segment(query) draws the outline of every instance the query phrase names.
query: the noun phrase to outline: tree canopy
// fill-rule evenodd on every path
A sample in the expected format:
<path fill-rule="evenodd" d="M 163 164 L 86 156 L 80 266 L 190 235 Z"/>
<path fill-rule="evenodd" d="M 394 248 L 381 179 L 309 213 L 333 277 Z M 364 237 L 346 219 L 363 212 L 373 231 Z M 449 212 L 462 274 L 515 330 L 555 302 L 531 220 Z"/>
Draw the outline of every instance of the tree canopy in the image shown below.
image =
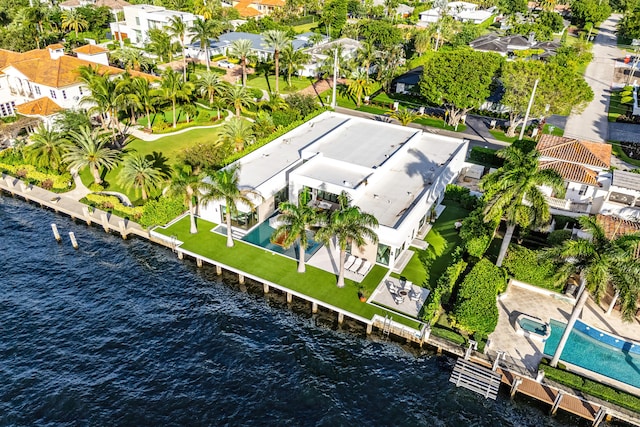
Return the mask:
<path fill-rule="evenodd" d="M 595 24 L 604 21 L 611 13 L 611 8 L 609 5 L 608 0 L 572 0 L 571 5 L 572 17 L 578 25 L 583 26 L 588 22 Z"/>

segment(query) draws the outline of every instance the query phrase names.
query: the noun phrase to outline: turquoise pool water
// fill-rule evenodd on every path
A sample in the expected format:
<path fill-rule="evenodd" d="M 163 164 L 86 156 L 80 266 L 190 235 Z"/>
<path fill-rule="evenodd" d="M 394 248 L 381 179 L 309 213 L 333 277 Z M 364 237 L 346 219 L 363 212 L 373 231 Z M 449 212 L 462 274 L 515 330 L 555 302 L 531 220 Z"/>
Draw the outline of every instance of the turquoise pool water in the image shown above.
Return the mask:
<path fill-rule="evenodd" d="M 547 333 L 547 328 L 546 324 L 527 318 L 522 318 L 518 320 L 519 325 L 520 323 L 521 328 L 529 332 L 534 333 L 538 335 L 545 336 Z"/>
<path fill-rule="evenodd" d="M 295 244 L 286 249 L 278 244 L 271 243 L 270 239 L 275 229 L 269 226 L 267 221 L 265 221 L 242 238 L 242 240 L 267 249 L 284 255 L 294 259 L 298 259 L 298 248 Z M 309 231 L 307 231 L 308 240 L 309 244 L 305 254 L 305 261 L 308 261 L 322 245 L 322 244 L 312 239 L 313 234 Z"/>
<path fill-rule="evenodd" d="M 570 335 L 562 355 L 561 360 L 639 388 L 640 388 L 640 345 L 617 338 L 593 328 L 577 320 L 576 326 Z M 545 344 L 544 353 L 551 357 L 556 349 L 566 325 L 551 319 L 551 335 Z"/>

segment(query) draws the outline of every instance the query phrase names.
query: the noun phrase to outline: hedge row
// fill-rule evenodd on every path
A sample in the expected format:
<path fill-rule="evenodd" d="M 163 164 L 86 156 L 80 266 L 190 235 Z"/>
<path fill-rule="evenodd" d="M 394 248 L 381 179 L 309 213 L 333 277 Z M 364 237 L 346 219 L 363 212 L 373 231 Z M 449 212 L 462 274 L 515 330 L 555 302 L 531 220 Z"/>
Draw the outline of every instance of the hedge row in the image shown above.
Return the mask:
<path fill-rule="evenodd" d="M 422 319 L 430 324 L 434 324 L 440 316 L 441 310 L 441 306 L 448 303 L 454 288 L 461 274 L 465 271 L 467 264 L 462 258 L 462 248 L 458 247 L 451 253 L 452 261 L 443 274 L 438 280 L 436 286 L 428 296 L 427 300 L 423 307 Z"/>
<path fill-rule="evenodd" d="M 143 212 L 143 207 L 131 207 L 123 205 L 119 199 L 115 196 L 106 195 L 91 193 L 81 200 L 79 201 L 81 202 L 121 217 L 132 220 L 139 220 Z"/>
<path fill-rule="evenodd" d="M 477 146 L 472 148 L 469 158 L 473 161 L 482 164 L 492 167 L 498 168 L 503 166 L 504 160 L 500 158 L 496 155 L 496 150 Z"/>
<path fill-rule="evenodd" d="M 174 219 L 185 211 L 186 207 L 182 198 L 162 197 L 158 200 L 150 200 L 145 203 L 142 214 L 138 221 L 138 223 L 144 227 L 151 227 L 157 225 L 163 225 Z"/>
<path fill-rule="evenodd" d="M 555 276 L 556 268 L 551 260 L 542 258 L 540 252 L 531 250 L 519 245 L 511 245 L 504 261 L 503 266 L 509 275 L 515 279 L 529 284 L 555 291 L 562 291 L 562 285 L 556 284 Z"/>
<path fill-rule="evenodd" d="M 499 218 L 493 220 L 488 222 L 484 222 L 484 216 L 483 207 L 481 206 L 472 211 L 463 221 L 463 224 L 460 230 L 460 236 L 463 241 L 464 248 L 472 257 L 481 258 L 488 249 L 493 239 L 494 233 L 500 222 Z"/>
<path fill-rule="evenodd" d="M 73 181 L 70 173 L 66 172 L 62 174 L 46 173 L 39 171 L 32 165 L 26 164 L 15 164 L 0 163 L 0 171 L 20 179 L 26 182 L 43 188 L 53 192 L 60 193 L 68 191 L 73 187 Z"/>

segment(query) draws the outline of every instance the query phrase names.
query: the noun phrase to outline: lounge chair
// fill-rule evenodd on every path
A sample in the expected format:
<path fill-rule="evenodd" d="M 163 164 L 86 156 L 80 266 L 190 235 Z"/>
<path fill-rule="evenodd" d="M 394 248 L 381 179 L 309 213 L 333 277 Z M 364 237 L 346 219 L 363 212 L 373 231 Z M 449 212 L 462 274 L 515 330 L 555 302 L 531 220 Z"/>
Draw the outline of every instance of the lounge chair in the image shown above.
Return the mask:
<path fill-rule="evenodd" d="M 409 297 L 410 301 L 419 301 L 420 297 L 420 293 L 413 290 L 412 289 L 409 293 Z"/>
<path fill-rule="evenodd" d="M 352 267 L 355 262 L 357 258 L 353 255 L 349 255 L 348 259 L 345 261 L 344 268 L 348 270 Z"/>
<path fill-rule="evenodd" d="M 359 270 L 362 265 L 364 261 L 364 260 L 360 258 L 356 258 L 355 262 L 348 268 L 346 269 L 349 271 L 355 273 Z"/>
<path fill-rule="evenodd" d="M 404 301 L 404 297 L 399 295 L 394 295 L 393 297 L 396 304 L 402 304 Z"/>
<path fill-rule="evenodd" d="M 389 279 L 386 283 L 389 291 L 393 294 L 397 293 L 398 289 L 394 282 L 390 280 Z"/>
<path fill-rule="evenodd" d="M 357 274 L 360 275 L 364 276 L 368 273 L 372 266 L 372 264 L 367 260 L 362 260 L 364 261 L 361 266 L 357 271 Z"/>

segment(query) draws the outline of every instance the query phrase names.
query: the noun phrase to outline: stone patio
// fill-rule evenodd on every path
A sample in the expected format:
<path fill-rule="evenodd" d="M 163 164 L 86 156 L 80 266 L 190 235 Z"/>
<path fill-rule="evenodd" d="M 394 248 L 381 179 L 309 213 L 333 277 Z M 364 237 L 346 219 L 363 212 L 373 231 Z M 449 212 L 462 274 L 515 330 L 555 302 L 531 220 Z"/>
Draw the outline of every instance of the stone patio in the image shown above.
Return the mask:
<path fill-rule="evenodd" d="M 387 277 L 377 287 L 367 302 L 384 306 L 407 316 L 416 318 L 425 302 L 430 291 L 428 289 L 391 277 Z M 401 303 L 396 303 L 393 294 L 390 289 L 393 285 L 400 290 L 398 293 L 404 293 L 404 301 Z M 413 301 L 408 297 L 411 292 L 417 294 L 417 300 Z"/>

